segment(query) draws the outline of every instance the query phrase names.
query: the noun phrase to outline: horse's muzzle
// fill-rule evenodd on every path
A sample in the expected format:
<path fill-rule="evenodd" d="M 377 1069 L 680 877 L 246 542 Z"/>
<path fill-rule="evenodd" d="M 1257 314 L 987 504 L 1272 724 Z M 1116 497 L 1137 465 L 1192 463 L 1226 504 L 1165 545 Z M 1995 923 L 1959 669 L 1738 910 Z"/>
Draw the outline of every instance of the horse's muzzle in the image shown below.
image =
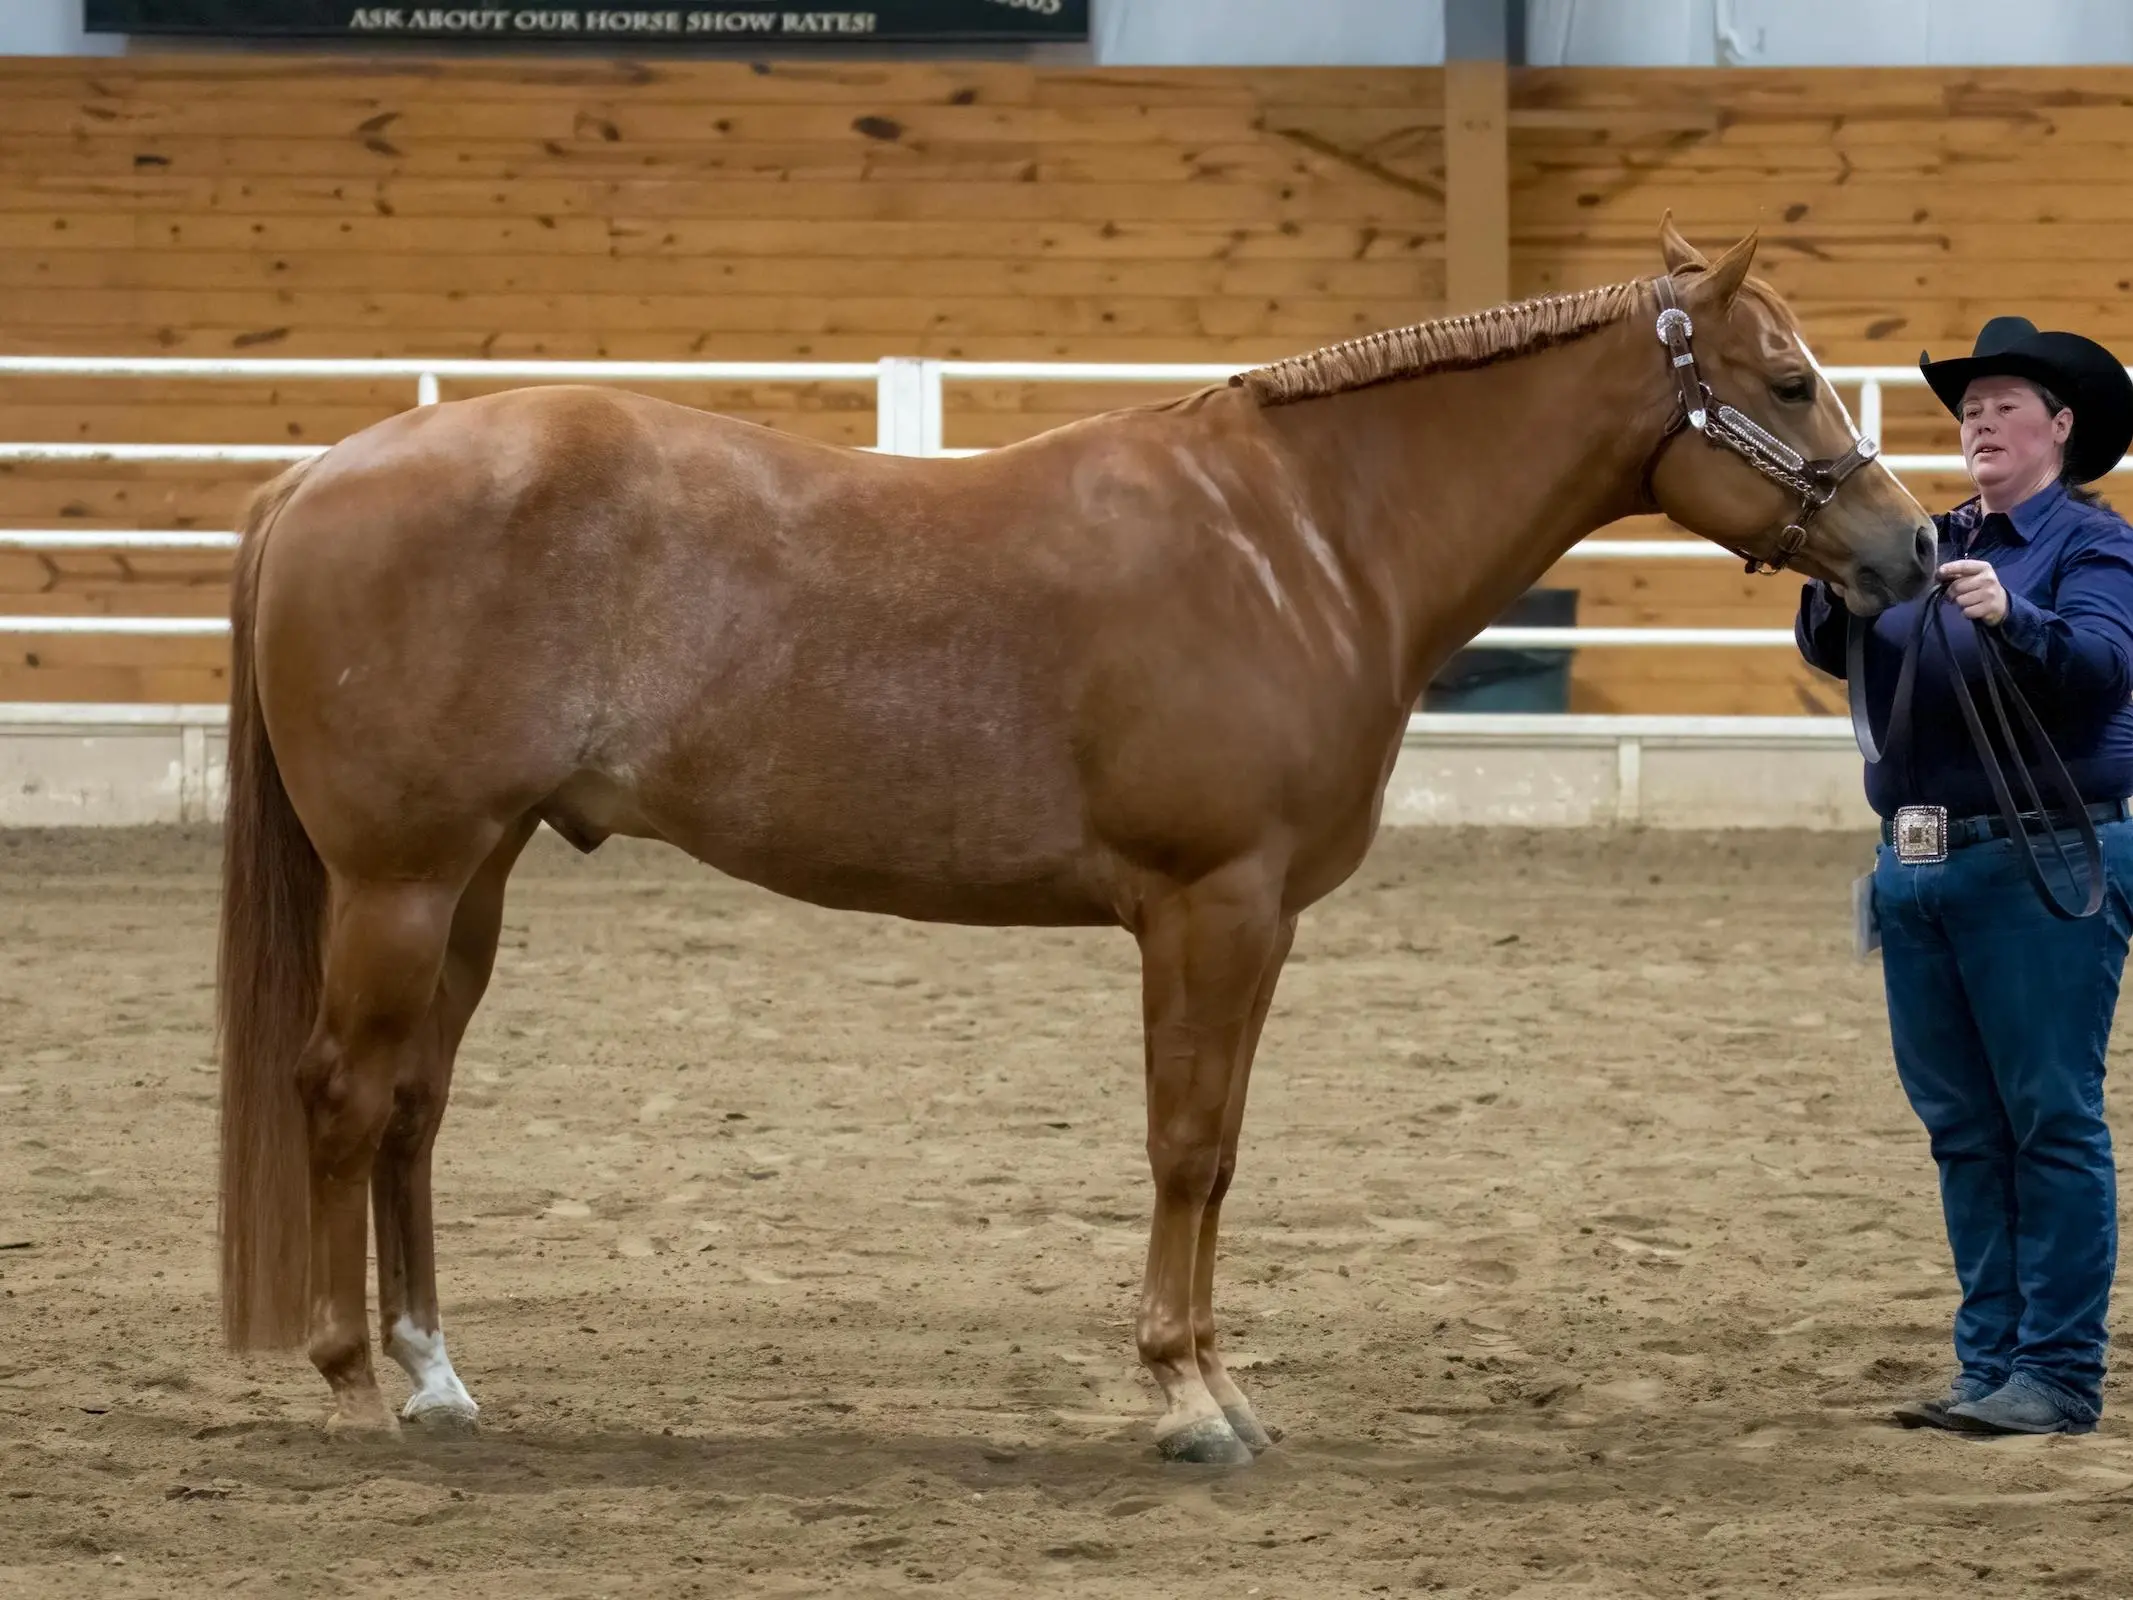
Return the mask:
<path fill-rule="evenodd" d="M 1848 608 L 1858 615 L 1869 616 L 1922 594 L 1932 581 L 1937 567 L 1938 543 L 1936 531 L 1929 522 L 1916 529 L 1908 559 L 1898 562 L 1892 571 L 1889 564 L 1862 559 L 1856 565 L 1854 576 L 1846 591 Z"/>

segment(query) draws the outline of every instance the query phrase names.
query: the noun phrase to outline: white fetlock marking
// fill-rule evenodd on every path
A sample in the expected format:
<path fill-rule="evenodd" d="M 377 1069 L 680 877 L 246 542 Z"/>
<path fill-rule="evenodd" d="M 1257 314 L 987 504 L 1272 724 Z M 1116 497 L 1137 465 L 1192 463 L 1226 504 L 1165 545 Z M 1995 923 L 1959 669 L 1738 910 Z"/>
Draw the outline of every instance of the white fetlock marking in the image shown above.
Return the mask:
<path fill-rule="evenodd" d="M 441 1330 L 427 1333 L 404 1316 L 395 1323 L 387 1352 L 405 1370 L 416 1389 L 401 1411 L 404 1420 L 440 1411 L 472 1419 L 480 1410 L 451 1365 Z"/>

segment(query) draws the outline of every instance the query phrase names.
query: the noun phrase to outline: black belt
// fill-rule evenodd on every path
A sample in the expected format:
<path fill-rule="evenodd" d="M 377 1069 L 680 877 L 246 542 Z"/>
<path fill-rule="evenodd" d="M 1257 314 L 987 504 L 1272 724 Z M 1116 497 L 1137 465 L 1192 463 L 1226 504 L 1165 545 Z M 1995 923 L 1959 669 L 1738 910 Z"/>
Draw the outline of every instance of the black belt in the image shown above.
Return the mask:
<path fill-rule="evenodd" d="M 2006 817 L 1993 812 L 1949 819 L 1946 826 L 1946 848 L 1953 850 L 1994 839 L 2011 837 Z M 2076 814 L 2061 809 L 2042 813 L 2026 811 L 2018 814 L 2018 821 L 2025 830 L 2034 832 L 2068 830 L 2079 826 Z M 2089 821 L 2098 825 L 2128 820 L 2133 814 L 2126 799 L 2090 804 L 2083 812 Z M 1879 837 L 1884 845 L 1894 845 L 1895 822 L 1890 818 L 1882 818 Z"/>

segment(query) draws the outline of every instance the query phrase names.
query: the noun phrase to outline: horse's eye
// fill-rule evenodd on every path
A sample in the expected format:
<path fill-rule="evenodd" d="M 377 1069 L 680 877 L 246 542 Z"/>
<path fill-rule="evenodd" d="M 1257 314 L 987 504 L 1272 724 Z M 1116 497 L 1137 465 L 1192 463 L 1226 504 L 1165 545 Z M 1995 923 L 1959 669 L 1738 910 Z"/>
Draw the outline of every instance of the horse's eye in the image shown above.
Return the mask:
<path fill-rule="evenodd" d="M 1773 381 L 1770 387 L 1774 397 L 1782 403 L 1799 405 L 1811 402 L 1816 394 L 1814 380 L 1807 376 L 1792 376 Z"/>

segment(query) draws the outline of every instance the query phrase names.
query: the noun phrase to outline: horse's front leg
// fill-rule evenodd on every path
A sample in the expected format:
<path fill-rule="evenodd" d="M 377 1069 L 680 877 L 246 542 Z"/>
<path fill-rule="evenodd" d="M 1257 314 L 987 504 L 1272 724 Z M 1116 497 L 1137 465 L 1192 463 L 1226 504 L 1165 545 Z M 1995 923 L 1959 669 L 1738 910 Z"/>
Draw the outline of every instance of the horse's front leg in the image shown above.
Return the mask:
<path fill-rule="evenodd" d="M 1232 1117 L 1242 1118 L 1243 1076 L 1263 981 L 1284 938 L 1277 879 L 1259 862 L 1246 862 L 1152 899 L 1137 930 L 1142 951 L 1149 1160 L 1156 1195 L 1138 1323 L 1139 1354 L 1167 1398 L 1155 1437 L 1166 1458 L 1198 1462 L 1243 1463 L 1252 1458 L 1202 1369 L 1195 1313 L 1196 1286 L 1204 1278 L 1211 1296 L 1213 1231 L 1210 1210 L 1224 1175 L 1224 1145 L 1234 1152 Z M 1215 1359 L 1214 1366 L 1234 1404 L 1242 1400 Z M 1199 1258 L 1204 1239 L 1211 1256 L 1203 1266 Z"/>
<path fill-rule="evenodd" d="M 1219 1354 L 1213 1304 L 1213 1286 L 1221 1206 L 1234 1176 L 1250 1075 L 1282 967 L 1293 944 L 1296 925 L 1294 917 L 1283 920 L 1259 983 L 1225 1112 L 1219 1162 L 1214 1184 L 1205 1206 L 1195 1256 L 1192 1311 L 1196 1355 L 1203 1380 L 1239 1439 L 1255 1453 L 1270 1447 L 1275 1439 L 1258 1419 L 1249 1400 L 1228 1373 Z"/>

